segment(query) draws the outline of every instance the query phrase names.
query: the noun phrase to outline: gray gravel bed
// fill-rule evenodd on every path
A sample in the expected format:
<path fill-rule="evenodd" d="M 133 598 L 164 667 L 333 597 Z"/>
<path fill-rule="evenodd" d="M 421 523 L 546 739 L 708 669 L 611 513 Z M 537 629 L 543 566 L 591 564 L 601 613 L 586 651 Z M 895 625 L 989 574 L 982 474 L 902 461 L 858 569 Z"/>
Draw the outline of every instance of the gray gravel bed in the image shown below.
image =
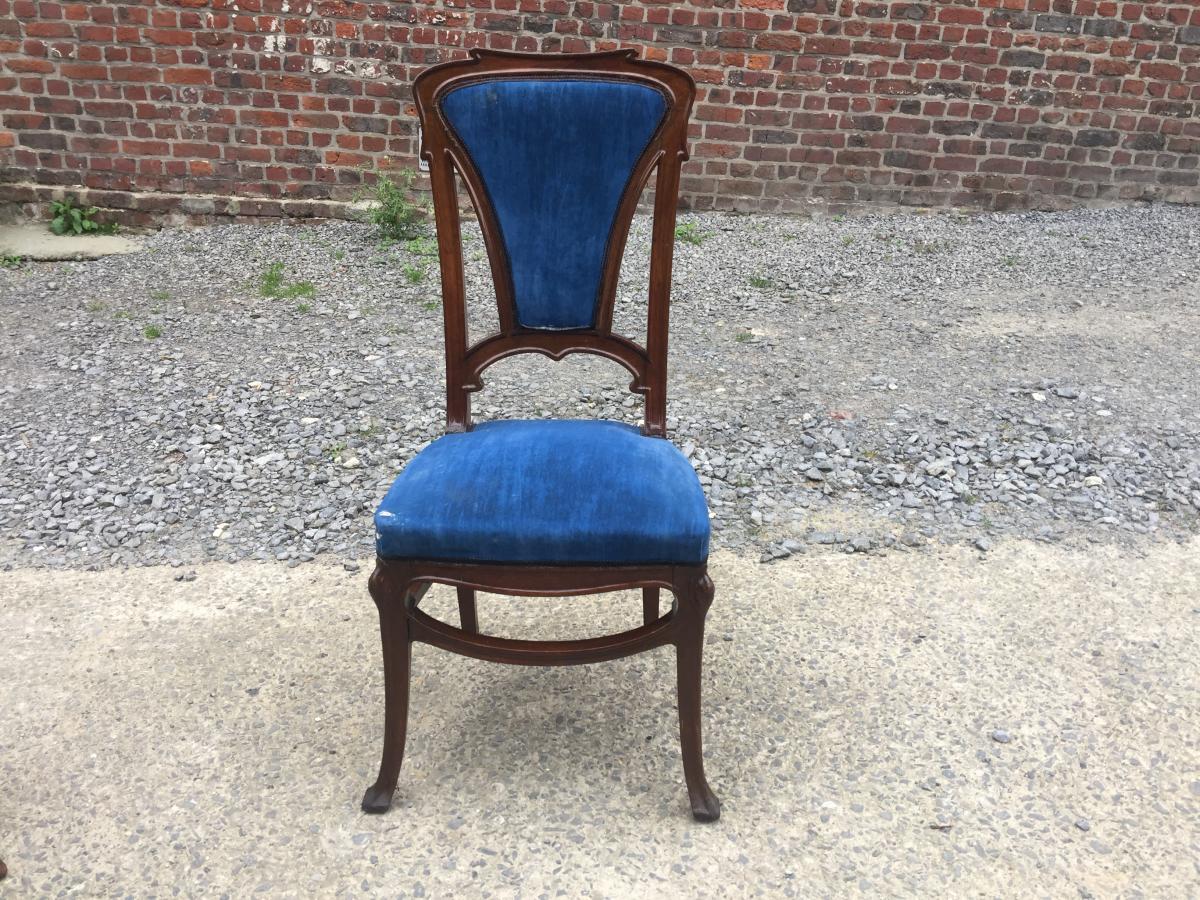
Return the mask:
<path fill-rule="evenodd" d="M 1138 209 L 981 215 L 881 216 L 828 220 L 686 215 L 701 241 L 677 243 L 672 331 L 670 431 L 698 471 L 712 507 L 716 547 L 751 550 L 767 562 L 820 543 L 858 552 L 915 547 L 931 540 L 966 542 L 986 552 L 1000 536 L 1127 543 L 1154 536 L 1178 539 L 1200 531 L 1200 372 L 1196 365 L 1200 323 L 1200 209 L 1158 206 Z M 442 430 L 444 388 L 436 261 L 422 246 L 382 247 L 367 225 L 338 224 L 165 230 L 146 238 L 146 253 L 86 262 L 30 264 L 0 274 L 0 565 L 97 566 L 253 558 L 301 562 L 325 553 L 352 561 L 372 554 L 371 511 L 401 466 Z M 626 392 L 627 373 L 604 360 L 575 357 L 556 364 L 540 357 L 509 360 L 490 371 L 475 404 L 476 418 L 559 416 L 639 419 L 641 403 Z M 616 323 L 634 336 L 643 331 L 648 221 L 639 217 L 630 240 Z M 482 245 L 472 225 L 466 238 L 473 335 L 480 336 L 495 319 Z M 259 281 L 272 263 L 282 263 L 280 296 L 261 297 Z"/>

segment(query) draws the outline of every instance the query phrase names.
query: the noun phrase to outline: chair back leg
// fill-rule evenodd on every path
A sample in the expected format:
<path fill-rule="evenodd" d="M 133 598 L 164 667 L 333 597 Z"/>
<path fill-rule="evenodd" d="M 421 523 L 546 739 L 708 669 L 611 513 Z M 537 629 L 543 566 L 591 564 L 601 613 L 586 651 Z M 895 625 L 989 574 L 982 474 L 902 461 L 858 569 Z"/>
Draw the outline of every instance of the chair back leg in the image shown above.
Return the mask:
<path fill-rule="evenodd" d="M 457 587 L 457 594 L 461 629 L 471 633 L 478 633 L 479 629 L 478 624 L 476 600 L 476 590 L 468 587 Z"/>
<path fill-rule="evenodd" d="M 657 587 L 647 587 L 643 589 L 643 624 L 649 624 L 657 620 L 659 616 L 659 607 L 660 589 Z"/>
<path fill-rule="evenodd" d="M 693 817 L 700 822 L 715 822 L 720 817 L 720 803 L 708 784 L 705 776 L 703 758 L 701 708 L 701 676 L 705 618 L 714 595 L 714 586 L 707 573 L 690 579 L 677 588 L 679 627 L 676 642 L 677 654 L 678 708 L 682 755 L 685 777 Z"/>

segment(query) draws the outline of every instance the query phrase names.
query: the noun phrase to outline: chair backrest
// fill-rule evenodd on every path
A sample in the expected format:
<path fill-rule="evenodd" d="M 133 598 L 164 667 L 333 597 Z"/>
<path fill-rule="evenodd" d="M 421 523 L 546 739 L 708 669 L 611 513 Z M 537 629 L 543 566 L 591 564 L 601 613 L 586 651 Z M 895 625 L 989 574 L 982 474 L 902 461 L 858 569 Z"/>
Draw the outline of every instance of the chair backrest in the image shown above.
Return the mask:
<path fill-rule="evenodd" d="M 687 122 L 696 87 L 686 72 L 663 64 L 639 60 L 635 50 L 565 55 L 518 54 L 476 50 L 467 59 L 434 66 L 415 79 L 414 96 L 422 127 L 422 155 L 429 163 L 440 258 L 446 337 L 448 431 L 470 429 L 470 394 L 482 388 L 481 373 L 490 365 L 513 354 L 533 351 L 558 359 L 575 352 L 595 353 L 621 363 L 634 375 L 630 390 L 645 395 L 645 433 L 664 436 L 668 314 L 679 172 L 686 155 Z M 646 346 L 612 332 L 612 314 L 622 254 L 639 197 L 652 171 L 656 171 Z M 499 332 L 468 346 L 456 175 L 461 178 L 476 209 L 489 256 L 499 311 Z"/>

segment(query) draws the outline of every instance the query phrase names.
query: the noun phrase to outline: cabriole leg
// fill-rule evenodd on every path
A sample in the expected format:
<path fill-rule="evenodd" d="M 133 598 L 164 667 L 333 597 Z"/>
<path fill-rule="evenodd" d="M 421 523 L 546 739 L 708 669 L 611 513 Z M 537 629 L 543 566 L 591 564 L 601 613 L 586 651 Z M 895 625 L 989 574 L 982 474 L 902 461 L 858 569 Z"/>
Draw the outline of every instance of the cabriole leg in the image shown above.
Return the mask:
<path fill-rule="evenodd" d="M 363 794 L 362 807 L 364 812 L 378 814 L 389 810 L 402 763 L 406 740 L 411 660 L 411 643 L 407 602 L 410 586 L 377 568 L 370 580 L 370 590 L 379 612 L 385 683 L 385 724 L 382 757 L 377 781 Z"/>
<path fill-rule="evenodd" d="M 677 650 L 678 705 L 682 756 L 686 783 L 693 816 L 699 822 L 714 822 L 720 817 L 720 803 L 708 784 L 704 773 L 701 710 L 701 675 L 705 616 L 713 598 L 714 588 L 706 573 L 678 587 L 679 630 L 676 644 Z"/>

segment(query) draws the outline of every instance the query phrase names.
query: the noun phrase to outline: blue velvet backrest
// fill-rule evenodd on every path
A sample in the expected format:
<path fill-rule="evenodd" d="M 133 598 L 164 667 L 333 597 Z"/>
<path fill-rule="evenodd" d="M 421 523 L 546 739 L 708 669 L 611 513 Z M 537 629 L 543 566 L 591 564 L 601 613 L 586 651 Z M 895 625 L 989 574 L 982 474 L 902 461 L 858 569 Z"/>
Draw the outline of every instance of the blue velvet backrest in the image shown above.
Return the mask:
<path fill-rule="evenodd" d="M 664 95 L 649 85 L 600 77 L 559 77 L 519 77 L 488 79 L 451 89 L 440 100 L 441 114 L 467 154 L 482 183 L 500 235 L 518 324 L 526 329 L 559 330 L 594 327 L 597 314 L 601 282 L 618 208 L 639 159 L 663 122 L 668 107 Z"/>

